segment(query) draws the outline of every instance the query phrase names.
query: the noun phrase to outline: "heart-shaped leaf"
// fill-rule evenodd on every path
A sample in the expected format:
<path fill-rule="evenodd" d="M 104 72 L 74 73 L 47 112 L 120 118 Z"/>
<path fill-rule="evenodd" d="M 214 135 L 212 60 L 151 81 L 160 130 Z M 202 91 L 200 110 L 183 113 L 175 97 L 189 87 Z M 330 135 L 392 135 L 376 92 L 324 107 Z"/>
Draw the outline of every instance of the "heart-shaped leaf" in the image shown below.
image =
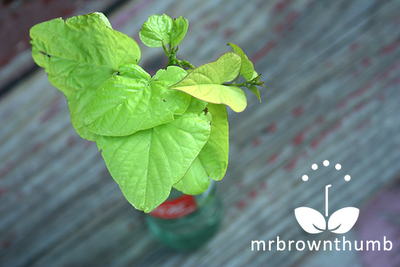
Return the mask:
<path fill-rule="evenodd" d="M 249 86 L 249 90 L 257 97 L 260 103 L 261 103 L 261 99 L 260 94 L 258 88 L 254 85 L 253 84 Z"/>
<path fill-rule="evenodd" d="M 198 156 L 194 161 L 185 175 L 180 181 L 173 186 L 176 189 L 186 194 L 191 195 L 195 195 L 200 194 L 204 192 L 209 188 L 210 184 L 210 179 L 206 171 L 204 166 Z"/>
<path fill-rule="evenodd" d="M 348 207 L 338 210 L 332 214 L 328 221 L 328 229 L 332 232 L 338 234 L 343 234 L 347 232 L 353 227 L 357 220 L 359 215 L 359 209 L 354 207 Z"/>
<path fill-rule="evenodd" d="M 201 194 L 207 190 L 210 184 L 210 179 L 208 174 L 203 164 L 200 159 L 198 155 L 187 172 L 181 180 L 173 186 L 176 189 L 184 193 L 184 194 L 193 195 Z M 193 97 L 191 97 L 191 102 L 186 112 L 191 113 L 199 114 L 204 113 L 208 103 Z M 212 115 L 212 120 L 213 122 L 214 118 Z M 210 127 L 212 128 L 212 122 Z M 209 141 L 211 137 L 211 133 L 210 136 Z M 204 150 L 204 146 L 202 150 Z"/>
<path fill-rule="evenodd" d="M 238 54 L 241 58 L 241 69 L 240 71 L 243 77 L 248 81 L 249 81 L 254 78 L 254 68 L 253 64 L 244 53 L 242 49 L 238 46 L 237 45 L 232 43 L 228 43 L 232 48 L 234 52 Z"/>
<path fill-rule="evenodd" d="M 178 18 L 173 19 L 173 28 L 170 34 L 171 41 L 170 42 L 171 46 L 174 47 L 178 45 L 183 39 L 186 34 L 189 25 L 188 20 L 181 16 Z"/>
<path fill-rule="evenodd" d="M 174 85 L 170 86 L 170 89 L 180 90 L 189 94 L 199 99 L 216 104 L 226 104 L 236 112 L 241 112 L 246 108 L 247 104 L 246 96 L 242 89 L 236 86 L 223 84 L 231 81 L 238 76 L 239 72 L 240 72 L 241 60 L 239 55 L 232 52 L 228 52 L 221 56 L 218 60 L 199 66 L 192 71 L 182 80 Z"/>
<path fill-rule="evenodd" d="M 149 74 L 141 67 L 136 64 L 128 63 L 123 65 L 118 68 L 119 76 L 132 79 L 149 81 L 151 78 L 150 74 Z"/>
<path fill-rule="evenodd" d="M 228 164 L 229 146 L 229 128 L 226 108 L 224 105 L 208 104 L 207 109 L 212 116 L 211 129 L 211 133 L 207 142 L 185 176 L 173 187 L 186 194 L 196 195 L 205 192 L 208 188 L 210 184 L 210 178 L 214 180 L 221 180 L 224 176 L 226 172 Z M 192 103 L 188 110 L 197 105 Z M 198 101 L 196 98 L 192 98 Z"/>
<path fill-rule="evenodd" d="M 96 134 L 110 136 L 124 136 L 129 135 L 141 130 L 145 130 L 174 120 L 174 116 L 183 114 L 189 106 L 191 97 L 183 92 L 168 90 L 168 86 L 183 78 L 186 74 L 186 71 L 178 67 L 172 66 L 165 70 L 159 70 L 152 79 L 146 80 L 146 77 L 151 77 L 140 67 L 134 64 L 129 72 L 124 68 L 120 76 L 115 76 L 104 82 L 94 96 L 88 107 L 86 114 L 85 121 L 90 131 Z"/>
<path fill-rule="evenodd" d="M 210 178 L 217 181 L 221 180 L 225 175 L 228 166 L 229 146 L 229 126 L 227 112 L 225 105 L 210 104 L 206 107 L 212 116 L 211 131 L 210 137 L 208 141 L 200 153 L 199 157 Z"/>
<path fill-rule="evenodd" d="M 317 234 L 323 232 L 326 228 L 326 224 L 325 217 L 319 212 L 318 211 L 308 207 L 299 207 L 294 210 L 295 216 L 299 224 L 303 229 L 305 231 L 308 233 L 313 234 Z"/>
<path fill-rule="evenodd" d="M 188 21 L 181 16 L 179 18 L 172 20 L 168 15 L 162 14 L 164 15 L 151 15 L 148 19 L 143 25 L 139 33 L 140 40 L 147 46 L 152 47 L 162 47 L 163 40 L 166 44 L 169 44 L 174 47 L 178 45 L 184 37 L 187 31 L 188 27 Z"/>
<path fill-rule="evenodd" d="M 38 24 L 31 28 L 30 33 L 33 59 L 39 66 L 43 67 L 48 74 L 48 80 L 66 95 L 70 110 L 72 124 L 80 136 L 89 140 L 95 140 L 95 135 L 89 131 L 84 123 L 85 114 L 89 103 L 100 85 L 118 72 L 118 67 L 126 63 L 138 63 L 141 55 L 139 47 L 133 39 L 123 33 L 113 30 L 106 17 L 100 13 L 93 13 L 85 15 L 75 16 L 64 21 L 60 18 Z"/>
<path fill-rule="evenodd" d="M 177 117 L 174 121 L 146 130 L 136 132 L 135 134 L 123 137 L 115 137 L 101 136 L 96 140 L 99 150 L 102 150 L 102 155 L 109 171 L 114 179 L 119 185 L 125 197 L 135 208 L 146 212 L 150 212 L 167 199 L 172 186 L 180 181 L 194 161 L 209 138 L 211 128 L 210 124 L 211 118 L 210 114 L 204 114 L 186 113 Z"/>

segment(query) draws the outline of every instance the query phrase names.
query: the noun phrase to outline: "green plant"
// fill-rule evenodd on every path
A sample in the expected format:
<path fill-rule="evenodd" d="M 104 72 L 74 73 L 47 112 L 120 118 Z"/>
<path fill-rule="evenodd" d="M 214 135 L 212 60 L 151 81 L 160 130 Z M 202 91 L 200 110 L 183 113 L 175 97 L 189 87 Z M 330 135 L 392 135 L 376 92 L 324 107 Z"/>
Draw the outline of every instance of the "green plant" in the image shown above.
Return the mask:
<path fill-rule="evenodd" d="M 209 187 L 210 179 L 221 180 L 224 176 L 228 165 L 229 135 L 226 105 L 236 112 L 241 112 L 246 108 L 247 102 L 245 93 L 240 87 L 246 87 L 260 98 L 257 86 L 262 84 L 250 61 L 238 46 L 229 43 L 234 52 L 227 52 L 217 60 L 200 66 L 196 68 L 186 60 L 179 60 L 176 56 L 178 45 L 185 35 L 188 28 L 188 21 L 181 17 L 173 20 L 165 15 L 153 15 L 144 23 L 140 33 L 140 38 L 144 44 L 150 47 L 162 47 L 168 59 L 168 65 L 159 71 L 152 77 L 138 65 L 141 55 L 138 44 L 130 37 L 120 32 L 113 30 L 107 18 L 101 12 L 71 17 L 65 21 L 60 18 L 38 24 L 30 29 L 33 60 L 47 72 L 49 81 L 65 95 L 68 101 L 72 124 L 81 137 L 96 143 L 114 180 L 118 183 L 126 199 L 137 209 L 149 212 L 165 201 L 173 187 L 187 194 L 200 194 Z M 241 76 L 243 81 L 239 83 Z"/>

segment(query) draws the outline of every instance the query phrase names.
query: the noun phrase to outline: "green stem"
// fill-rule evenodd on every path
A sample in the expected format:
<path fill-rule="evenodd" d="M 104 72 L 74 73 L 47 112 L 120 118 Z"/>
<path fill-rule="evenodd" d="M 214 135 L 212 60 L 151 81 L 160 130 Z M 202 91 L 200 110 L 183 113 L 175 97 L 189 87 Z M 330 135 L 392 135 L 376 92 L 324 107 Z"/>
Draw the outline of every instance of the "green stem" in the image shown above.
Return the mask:
<path fill-rule="evenodd" d="M 163 39 L 162 41 L 162 46 L 165 54 L 169 59 L 170 53 L 170 52 L 165 43 Z"/>
<path fill-rule="evenodd" d="M 182 68 L 184 68 L 181 61 L 179 60 L 177 60 L 177 64 Z"/>
<path fill-rule="evenodd" d="M 190 69 L 194 69 L 195 68 L 194 65 L 192 65 L 189 61 L 185 60 L 180 61 L 179 59 L 178 62 L 179 62 L 184 66 L 185 66 Z"/>
<path fill-rule="evenodd" d="M 254 84 L 248 81 L 245 82 L 241 83 L 234 83 L 236 82 L 230 83 L 223 83 L 223 85 L 230 86 L 236 86 L 240 87 L 245 86 L 247 87 L 249 85 Z"/>
<path fill-rule="evenodd" d="M 177 64 L 182 68 L 186 67 L 190 69 L 194 69 L 195 68 L 191 63 L 186 60 L 181 60 L 177 59 L 176 54 L 177 50 L 178 52 L 178 47 L 171 47 L 169 43 L 167 48 L 167 46 L 163 39 L 162 41 L 162 46 L 165 54 L 168 58 L 168 62 L 166 68 L 165 66 L 165 70 L 168 66 L 172 66 Z"/>
<path fill-rule="evenodd" d="M 260 81 L 255 81 L 254 79 L 249 81 L 247 81 L 240 83 L 235 83 L 238 79 L 238 78 L 233 81 L 234 82 L 228 83 L 223 83 L 223 85 L 230 86 L 235 86 L 240 87 L 244 86 L 249 87 L 251 85 L 261 86 L 266 87 L 262 84 L 264 83 Z M 238 77 L 240 77 L 239 75 Z"/>

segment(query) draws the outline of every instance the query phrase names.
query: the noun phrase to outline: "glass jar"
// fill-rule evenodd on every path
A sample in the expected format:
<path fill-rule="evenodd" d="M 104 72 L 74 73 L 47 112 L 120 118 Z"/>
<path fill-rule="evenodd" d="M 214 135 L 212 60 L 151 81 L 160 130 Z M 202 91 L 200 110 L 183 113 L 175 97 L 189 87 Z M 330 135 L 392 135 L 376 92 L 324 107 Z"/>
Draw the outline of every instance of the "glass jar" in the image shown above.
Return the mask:
<path fill-rule="evenodd" d="M 145 216 L 147 224 L 150 230 L 162 243 L 171 248 L 178 250 L 188 251 L 197 249 L 211 239 L 218 230 L 222 219 L 222 206 L 220 198 L 216 192 L 216 184 L 212 180 L 210 186 L 206 192 L 196 196 L 186 195 L 174 189 L 173 188 L 168 199 L 153 211 Z"/>

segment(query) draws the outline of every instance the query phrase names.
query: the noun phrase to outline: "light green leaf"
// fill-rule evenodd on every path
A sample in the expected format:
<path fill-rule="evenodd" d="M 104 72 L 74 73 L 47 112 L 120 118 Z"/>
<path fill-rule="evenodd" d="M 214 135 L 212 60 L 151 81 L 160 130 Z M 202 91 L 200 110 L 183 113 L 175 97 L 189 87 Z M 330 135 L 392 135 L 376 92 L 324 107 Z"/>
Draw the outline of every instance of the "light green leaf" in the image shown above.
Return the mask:
<path fill-rule="evenodd" d="M 209 103 L 193 97 L 191 97 L 191 101 L 189 106 L 187 110 L 186 109 L 186 113 L 196 113 L 196 114 L 205 112 L 205 110 L 207 106 Z"/>
<path fill-rule="evenodd" d="M 253 75 L 252 75 L 251 79 L 253 79 L 259 76 L 261 76 L 261 74 L 259 74 L 255 71 L 253 71 Z M 258 82 L 258 79 L 257 80 Z"/>
<path fill-rule="evenodd" d="M 151 47 L 162 47 L 162 42 L 163 40 L 166 44 L 170 43 L 170 34 L 172 30 L 173 26 L 173 22 L 171 18 L 164 14 L 162 15 L 151 15 L 148 19 L 143 25 L 141 30 L 139 32 L 139 36 L 141 40 L 146 46 Z"/>
<path fill-rule="evenodd" d="M 92 13 L 98 15 L 105 25 L 111 29 L 113 29 L 111 24 L 108 19 L 103 13 L 99 12 L 94 12 Z"/>
<path fill-rule="evenodd" d="M 139 33 L 140 40 L 147 46 L 152 47 L 162 47 L 163 40 L 166 44 L 169 44 L 173 47 L 177 46 L 181 42 L 185 35 L 187 31 L 188 27 L 188 21 L 181 16 L 179 18 L 172 20 L 168 15 L 162 14 L 164 15 L 151 15 L 145 23 Z"/>
<path fill-rule="evenodd" d="M 178 190 L 186 194 L 194 195 L 203 193 L 208 188 L 210 183 L 210 179 L 208 174 L 201 162 L 198 156 L 197 157 L 183 178 L 177 183 L 173 187 Z M 185 114 L 187 113 L 202 114 L 206 114 L 206 107 L 210 104 L 206 102 L 193 97 L 191 97 L 191 102 Z"/>
<path fill-rule="evenodd" d="M 89 140 L 95 140 L 95 135 L 89 131 L 84 123 L 84 119 L 87 107 L 93 96 L 100 85 L 118 72 L 118 67 L 126 63 L 138 63 L 141 55 L 139 47 L 133 39 L 126 35 L 112 29 L 103 16 L 98 13 L 86 14 L 88 15 L 75 16 L 64 21 L 60 18 L 38 24 L 31 28 L 30 33 L 33 59 L 39 66 L 43 67 L 48 74 L 49 81 L 56 87 L 64 93 L 67 98 L 70 110 L 72 124 L 80 136 Z"/>
<path fill-rule="evenodd" d="M 174 116 L 183 114 L 189 106 L 191 97 L 184 93 L 176 91 L 168 90 L 168 86 L 182 79 L 186 74 L 185 70 L 178 67 L 172 66 L 165 70 L 159 70 L 153 78 L 148 80 L 146 78 L 151 77 L 142 68 L 137 66 L 131 66 L 134 72 L 126 72 L 126 68 L 121 74 L 130 75 L 126 77 L 122 76 L 115 76 L 104 82 L 94 96 L 88 107 L 86 114 L 85 121 L 90 131 L 96 134 L 110 136 L 124 136 L 129 135 L 141 130 L 145 130 L 174 120 Z"/>
<path fill-rule="evenodd" d="M 123 77 L 125 77 L 135 79 L 142 79 L 147 81 L 151 79 L 151 76 L 141 67 L 136 64 L 128 63 L 123 65 L 118 68 L 119 73 L 116 74 Z"/>
<path fill-rule="evenodd" d="M 258 98 L 260 103 L 261 103 L 261 99 L 259 91 L 257 87 L 253 84 L 251 84 L 249 88 L 250 91 L 255 94 L 257 98 Z"/>
<path fill-rule="evenodd" d="M 238 54 L 241 58 L 241 71 L 240 71 L 243 77 L 248 81 L 249 81 L 253 78 L 254 68 L 253 64 L 244 53 L 240 47 L 235 44 L 231 43 L 228 43 L 232 48 L 234 52 Z"/>
<path fill-rule="evenodd" d="M 210 184 L 210 178 L 217 181 L 222 179 L 225 175 L 228 166 L 229 146 L 229 129 L 226 106 L 222 105 L 210 104 L 206 107 L 212 116 L 211 131 L 210 137 L 198 156 L 184 177 L 178 183 L 174 185 L 174 188 L 186 194 L 195 195 L 200 194 L 206 191 Z"/>
<path fill-rule="evenodd" d="M 210 184 L 210 178 L 198 156 L 194 161 L 185 175 L 180 181 L 172 186 L 176 189 L 186 194 L 191 195 L 196 195 L 200 194 L 204 192 L 209 188 Z"/>
<path fill-rule="evenodd" d="M 210 104 L 206 107 L 212 116 L 211 131 L 210 137 L 208 141 L 200 153 L 199 158 L 208 174 L 210 178 L 217 181 L 222 179 L 225 175 L 227 168 L 228 164 L 229 148 L 229 126 L 227 113 L 226 106 L 222 105 Z"/>
<path fill-rule="evenodd" d="M 165 89 L 160 96 L 163 100 L 164 105 L 172 112 L 179 115 L 184 113 L 187 109 L 190 102 L 191 97 L 185 93 L 171 90 L 167 88 L 174 83 L 183 78 L 187 75 L 186 71 L 179 67 L 175 66 L 170 66 L 165 70 L 161 69 L 154 75 L 152 79 L 157 86 L 162 86 L 163 89 Z"/>
<path fill-rule="evenodd" d="M 167 199 L 173 184 L 174 186 L 185 174 L 209 138 L 211 128 L 210 124 L 211 118 L 210 114 L 200 114 L 186 113 L 178 117 L 173 121 L 148 130 L 140 131 L 132 135 L 124 137 L 109 137 L 101 136 L 96 140 L 99 150 L 102 150 L 102 155 L 105 161 L 107 167 L 115 181 L 118 183 L 125 197 L 135 208 L 146 212 L 150 212 Z"/>
<path fill-rule="evenodd" d="M 170 89 L 180 90 L 189 94 L 197 98 L 211 103 L 228 105 L 233 110 L 236 112 L 241 112 L 246 108 L 247 104 L 246 96 L 242 89 L 235 86 L 223 84 L 231 81 L 237 77 L 239 73 L 241 64 L 241 60 L 240 56 L 233 52 L 229 52 L 222 55 L 218 60 L 200 66 L 196 68 L 191 72 L 181 81 L 171 86 Z"/>
<path fill-rule="evenodd" d="M 178 45 L 183 39 L 186 34 L 189 25 L 188 20 L 180 16 L 179 18 L 175 18 L 173 21 L 173 28 L 170 34 L 170 42 L 172 47 L 174 47 Z"/>

